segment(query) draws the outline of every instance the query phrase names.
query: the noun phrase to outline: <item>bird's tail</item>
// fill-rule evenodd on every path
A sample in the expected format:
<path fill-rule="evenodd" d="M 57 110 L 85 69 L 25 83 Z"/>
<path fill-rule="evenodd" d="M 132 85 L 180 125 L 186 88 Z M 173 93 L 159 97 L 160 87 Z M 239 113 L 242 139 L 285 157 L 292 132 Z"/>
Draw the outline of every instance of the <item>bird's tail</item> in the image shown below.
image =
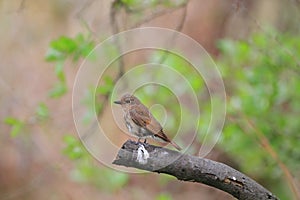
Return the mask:
<path fill-rule="evenodd" d="M 159 133 L 154 135 L 155 140 L 156 139 L 158 139 L 162 142 L 166 142 L 169 143 L 173 146 L 178 150 L 180 151 L 183 149 L 180 147 L 174 142 L 169 139 L 164 133 L 161 129 L 161 131 Z"/>
<path fill-rule="evenodd" d="M 181 147 L 174 142 L 172 141 L 168 142 L 178 150 L 181 151 L 183 149 Z"/>

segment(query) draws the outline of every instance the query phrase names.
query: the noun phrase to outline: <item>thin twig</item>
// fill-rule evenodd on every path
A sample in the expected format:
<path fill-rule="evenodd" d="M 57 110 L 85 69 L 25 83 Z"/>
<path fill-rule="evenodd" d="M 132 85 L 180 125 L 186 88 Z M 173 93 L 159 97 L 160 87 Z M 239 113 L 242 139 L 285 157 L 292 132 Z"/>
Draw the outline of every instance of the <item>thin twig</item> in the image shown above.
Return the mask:
<path fill-rule="evenodd" d="M 141 21 L 136 23 L 132 26 L 129 28 L 136 28 L 142 26 L 142 25 L 152 21 L 155 19 L 165 15 L 168 14 L 172 13 L 184 7 L 187 7 L 189 0 L 184 4 L 180 5 L 177 7 L 170 9 L 164 9 L 154 12 L 150 15 L 146 17 L 142 20 Z"/>
<path fill-rule="evenodd" d="M 173 46 L 174 46 L 176 39 L 177 35 L 178 37 L 178 32 L 179 32 L 183 29 L 186 18 L 187 12 L 188 0 L 183 9 L 183 11 L 182 16 L 180 21 L 175 29 L 176 30 L 170 39 L 169 44 L 168 42 L 169 46 L 168 44 L 169 47 L 165 50 L 164 51 L 164 55 L 161 56 L 159 63 L 164 63 L 164 62 L 168 57 L 170 54 L 171 53 L 167 50 L 172 48 L 170 47 Z"/>
<path fill-rule="evenodd" d="M 113 36 L 114 35 L 120 32 L 118 23 L 116 19 L 116 15 L 118 10 L 119 0 L 115 0 L 111 5 L 110 12 L 110 21 L 112 29 Z M 122 56 L 119 56 L 121 57 L 117 60 L 118 64 L 119 72 L 117 78 L 116 76 L 116 80 L 123 76 L 125 69 L 124 70 L 125 65 Z M 121 52 L 121 47 L 120 42 L 118 38 L 118 37 L 113 38 L 115 39 L 114 41 L 118 52 Z"/>
<path fill-rule="evenodd" d="M 88 23 L 84 18 L 82 14 L 84 11 L 85 10 L 91 6 L 94 2 L 96 0 L 89 0 L 91 1 L 86 1 L 84 4 L 76 14 L 75 13 L 76 18 L 78 18 L 80 22 L 83 26 L 85 28 L 86 28 L 90 35 L 92 35 L 95 40 L 99 39 L 98 38 L 98 37 L 95 31 L 92 30 Z"/>

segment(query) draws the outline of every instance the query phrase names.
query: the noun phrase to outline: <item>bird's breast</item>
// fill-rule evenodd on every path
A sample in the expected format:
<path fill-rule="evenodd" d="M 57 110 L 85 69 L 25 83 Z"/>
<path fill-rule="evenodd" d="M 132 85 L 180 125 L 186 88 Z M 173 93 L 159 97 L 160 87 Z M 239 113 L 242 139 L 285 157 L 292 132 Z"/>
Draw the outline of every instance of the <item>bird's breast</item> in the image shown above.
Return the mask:
<path fill-rule="evenodd" d="M 144 138 L 149 137 L 153 135 L 153 133 L 151 132 L 146 128 L 140 126 L 134 123 L 134 122 L 131 118 L 130 114 L 126 113 L 125 112 L 124 117 L 125 124 L 129 132 L 135 136 L 139 137 L 140 138 Z"/>

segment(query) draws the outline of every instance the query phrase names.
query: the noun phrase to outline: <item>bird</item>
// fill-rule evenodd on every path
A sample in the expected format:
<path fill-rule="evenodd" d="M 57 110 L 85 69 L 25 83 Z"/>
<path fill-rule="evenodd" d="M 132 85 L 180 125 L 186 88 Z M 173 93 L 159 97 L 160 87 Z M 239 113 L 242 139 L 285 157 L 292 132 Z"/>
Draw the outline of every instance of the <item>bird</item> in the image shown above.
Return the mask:
<path fill-rule="evenodd" d="M 129 94 L 124 94 L 119 101 L 114 101 L 115 104 L 120 104 L 124 113 L 124 118 L 125 124 L 127 128 L 130 133 L 138 138 L 138 143 L 142 138 L 146 144 L 146 138 L 151 138 L 157 141 L 165 143 L 169 143 L 173 146 L 178 150 L 183 150 L 177 144 L 169 139 L 164 132 L 162 127 L 160 123 L 154 117 L 149 110 L 138 98 L 133 95 Z"/>

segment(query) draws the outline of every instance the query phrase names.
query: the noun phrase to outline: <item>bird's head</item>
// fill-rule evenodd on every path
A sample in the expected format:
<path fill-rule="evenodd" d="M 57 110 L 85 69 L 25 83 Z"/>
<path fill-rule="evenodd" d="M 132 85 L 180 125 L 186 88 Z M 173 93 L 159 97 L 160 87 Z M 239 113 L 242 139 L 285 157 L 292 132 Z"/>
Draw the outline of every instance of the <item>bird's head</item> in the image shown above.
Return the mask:
<path fill-rule="evenodd" d="M 136 105 L 140 103 L 139 99 L 137 98 L 133 95 L 129 94 L 126 94 L 122 96 L 121 100 L 117 101 L 114 101 L 115 104 L 119 104 L 124 108 L 129 108 L 131 106 Z"/>

